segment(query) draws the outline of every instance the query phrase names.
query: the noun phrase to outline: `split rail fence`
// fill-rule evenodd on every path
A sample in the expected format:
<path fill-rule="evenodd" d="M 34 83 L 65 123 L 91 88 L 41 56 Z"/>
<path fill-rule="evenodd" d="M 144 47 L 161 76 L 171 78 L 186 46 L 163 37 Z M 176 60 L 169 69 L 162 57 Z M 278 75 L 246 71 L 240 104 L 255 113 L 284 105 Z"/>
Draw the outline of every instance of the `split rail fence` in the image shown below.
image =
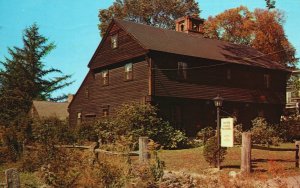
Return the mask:
<path fill-rule="evenodd" d="M 246 173 L 250 173 L 252 171 L 251 164 L 251 150 L 254 149 L 264 150 L 271 151 L 280 151 L 284 152 L 289 151 L 294 151 L 295 153 L 295 166 L 296 168 L 300 168 L 299 166 L 300 160 L 299 155 L 300 157 L 300 152 L 299 148 L 300 144 L 300 141 L 296 141 L 295 144 L 295 148 L 272 148 L 254 145 L 251 144 L 251 134 L 249 133 L 243 133 L 242 135 L 242 139 L 241 158 L 241 171 Z"/>
<path fill-rule="evenodd" d="M 149 141 L 148 137 L 139 137 L 139 150 L 137 151 L 132 151 L 128 153 L 116 152 L 103 150 L 95 147 L 100 144 L 94 144 L 90 146 L 67 145 L 57 145 L 54 147 L 60 148 L 87 149 L 96 154 L 99 153 L 104 153 L 110 155 L 124 155 L 135 156 L 139 156 L 139 161 L 141 162 L 145 162 L 149 160 L 150 156 L 148 150 L 148 145 Z M 13 169 L 7 169 L 5 172 L 5 179 L 6 179 L 5 183 L 0 183 L 0 188 L 20 188 L 20 178 L 17 169 L 11 168 Z M 31 146 L 30 146 L 23 146 L 23 151 L 28 150 L 33 150 L 38 148 Z"/>

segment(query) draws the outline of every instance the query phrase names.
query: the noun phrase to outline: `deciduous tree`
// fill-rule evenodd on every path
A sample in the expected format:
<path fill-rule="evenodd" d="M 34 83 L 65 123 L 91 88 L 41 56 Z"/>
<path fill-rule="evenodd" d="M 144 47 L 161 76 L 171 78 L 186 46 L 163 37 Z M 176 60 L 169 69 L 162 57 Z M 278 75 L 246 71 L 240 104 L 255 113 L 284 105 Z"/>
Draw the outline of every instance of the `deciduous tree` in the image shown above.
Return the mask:
<path fill-rule="evenodd" d="M 295 49 L 292 45 L 288 40 L 286 36 L 283 28 L 284 18 L 283 14 L 277 10 L 270 11 L 261 9 L 256 9 L 252 12 L 248 10 L 248 8 L 243 6 L 227 10 L 220 14 L 214 17 L 209 17 L 205 23 L 204 30 L 205 36 L 209 38 L 214 38 L 231 42 L 236 44 L 240 44 L 247 45 L 251 46 L 267 55 L 271 59 L 280 63 L 288 67 L 294 67 L 298 60 L 295 56 Z"/>
<path fill-rule="evenodd" d="M 100 21 L 99 28 L 102 36 L 103 36 L 112 18 L 124 19 L 135 22 L 141 23 L 158 27 L 170 29 L 174 29 L 175 25 L 174 20 L 185 15 L 199 14 L 200 12 L 198 4 L 195 0 L 137 0 L 116 0 L 108 9 L 104 9 L 100 10 L 98 16 Z"/>

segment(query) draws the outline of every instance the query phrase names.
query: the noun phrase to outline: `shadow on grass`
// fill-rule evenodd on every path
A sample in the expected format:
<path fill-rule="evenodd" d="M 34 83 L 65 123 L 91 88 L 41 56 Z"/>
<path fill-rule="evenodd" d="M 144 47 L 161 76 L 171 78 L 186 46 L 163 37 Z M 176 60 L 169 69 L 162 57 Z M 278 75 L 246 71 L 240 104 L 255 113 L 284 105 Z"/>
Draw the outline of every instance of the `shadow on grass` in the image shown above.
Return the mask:
<path fill-rule="evenodd" d="M 291 162 L 292 163 L 293 162 L 294 164 L 295 160 L 290 160 L 276 159 L 253 159 L 252 162 L 253 163 L 251 164 L 260 162 L 263 163 L 264 162 L 265 163 L 269 161 L 280 162 Z"/>
<path fill-rule="evenodd" d="M 226 168 L 239 169 L 240 169 L 240 165 L 222 165 L 222 169 Z"/>

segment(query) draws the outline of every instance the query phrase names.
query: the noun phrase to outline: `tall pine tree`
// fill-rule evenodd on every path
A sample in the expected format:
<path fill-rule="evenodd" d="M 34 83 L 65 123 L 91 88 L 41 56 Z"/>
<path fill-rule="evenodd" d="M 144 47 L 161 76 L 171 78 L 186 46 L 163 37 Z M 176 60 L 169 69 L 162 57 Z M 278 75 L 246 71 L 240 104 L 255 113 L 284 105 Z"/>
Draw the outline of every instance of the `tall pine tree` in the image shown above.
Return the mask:
<path fill-rule="evenodd" d="M 3 125 L 13 121 L 26 114 L 27 114 L 34 99 L 41 100 L 59 100 L 64 98 L 65 96 L 54 98 L 50 95 L 55 91 L 65 87 L 73 83 L 68 81 L 71 76 L 69 75 L 63 75 L 60 70 L 52 68 L 46 69 L 43 61 L 44 57 L 52 51 L 55 47 L 54 42 L 48 42 L 48 39 L 39 33 L 39 27 L 35 24 L 32 25 L 24 30 L 23 39 L 23 47 L 21 48 L 16 47 L 8 48 L 8 50 L 10 57 L 6 57 L 5 61 L 1 62 L 3 67 L 0 71 L 0 103 L 1 107 L 0 112 L 0 121 Z M 52 73 L 61 74 L 61 76 L 50 78 L 48 75 Z"/>

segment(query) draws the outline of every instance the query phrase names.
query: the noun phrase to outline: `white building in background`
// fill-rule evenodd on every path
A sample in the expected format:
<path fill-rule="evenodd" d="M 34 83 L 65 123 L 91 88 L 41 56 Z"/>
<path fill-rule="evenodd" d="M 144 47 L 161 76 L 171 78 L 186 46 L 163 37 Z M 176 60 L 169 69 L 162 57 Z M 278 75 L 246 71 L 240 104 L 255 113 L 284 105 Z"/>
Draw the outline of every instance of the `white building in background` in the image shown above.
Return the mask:
<path fill-rule="evenodd" d="M 296 90 L 292 87 L 293 86 L 289 84 L 287 85 L 286 96 L 286 109 L 289 111 L 293 112 L 297 112 L 298 109 L 299 111 L 300 99 L 300 89 Z M 299 80 L 300 83 L 300 70 L 296 70 L 292 72 L 292 76 L 296 76 Z"/>

